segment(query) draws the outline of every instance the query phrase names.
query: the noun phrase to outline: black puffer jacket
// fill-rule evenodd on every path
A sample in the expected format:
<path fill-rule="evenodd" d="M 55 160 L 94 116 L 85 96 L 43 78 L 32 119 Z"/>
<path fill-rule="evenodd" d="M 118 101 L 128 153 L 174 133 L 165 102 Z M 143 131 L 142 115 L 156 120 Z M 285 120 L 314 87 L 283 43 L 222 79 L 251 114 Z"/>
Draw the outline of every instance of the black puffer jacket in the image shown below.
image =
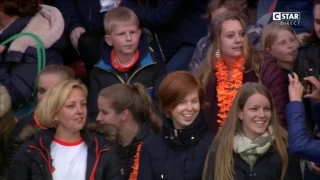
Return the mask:
<path fill-rule="evenodd" d="M 281 176 L 282 170 L 282 165 L 281 158 L 278 152 L 272 147 L 267 152 L 257 160 L 257 161 L 252 167 L 241 158 L 239 154 L 235 154 L 235 152 L 233 156 L 234 160 L 234 180 L 279 180 Z M 287 155 L 289 156 L 288 163 L 288 168 L 284 180 L 302 180 L 302 177 L 300 167 L 300 163 L 299 159 L 293 156 Z M 213 180 L 214 176 L 215 163 L 210 163 L 207 168 L 212 170 L 207 172 L 205 180 Z M 212 153 L 209 152 L 208 161 L 211 162 L 215 162 L 215 158 L 216 154 L 214 152 Z"/>
<path fill-rule="evenodd" d="M 8 180 L 52 180 L 51 170 L 53 169 L 50 154 L 50 146 L 53 140 L 55 129 L 51 129 L 41 130 L 38 132 L 35 131 L 35 127 L 26 128 L 30 132 L 25 133 L 26 129 L 24 131 L 26 143 L 22 145 L 20 149 L 15 156 L 9 170 Z M 121 180 L 119 161 L 115 151 L 109 144 L 104 137 L 86 130 L 82 130 L 81 134 L 88 148 L 86 177 L 86 180 L 92 180 L 92 175 L 95 180 Z"/>
<path fill-rule="evenodd" d="M 191 124 L 183 129 L 177 130 L 174 128 L 172 119 L 163 119 L 162 133 L 155 134 L 148 137 L 143 143 L 141 149 L 139 165 L 138 180 L 158 180 L 162 179 L 171 180 L 201 180 L 203 168 L 205 161 L 207 152 L 214 137 L 214 133 L 209 132 L 205 122 L 202 112 Z"/>

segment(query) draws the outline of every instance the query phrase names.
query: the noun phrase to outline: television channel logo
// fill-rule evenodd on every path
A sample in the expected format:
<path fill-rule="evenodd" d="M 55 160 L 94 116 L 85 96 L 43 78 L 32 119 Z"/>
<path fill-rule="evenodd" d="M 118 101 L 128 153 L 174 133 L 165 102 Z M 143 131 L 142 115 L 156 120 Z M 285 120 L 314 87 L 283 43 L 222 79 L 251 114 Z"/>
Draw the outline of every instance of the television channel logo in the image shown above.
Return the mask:
<path fill-rule="evenodd" d="M 272 20 L 277 22 L 281 22 L 279 23 L 283 25 L 285 24 L 290 25 L 298 25 L 300 24 L 301 16 L 300 12 L 273 12 L 272 16 Z"/>

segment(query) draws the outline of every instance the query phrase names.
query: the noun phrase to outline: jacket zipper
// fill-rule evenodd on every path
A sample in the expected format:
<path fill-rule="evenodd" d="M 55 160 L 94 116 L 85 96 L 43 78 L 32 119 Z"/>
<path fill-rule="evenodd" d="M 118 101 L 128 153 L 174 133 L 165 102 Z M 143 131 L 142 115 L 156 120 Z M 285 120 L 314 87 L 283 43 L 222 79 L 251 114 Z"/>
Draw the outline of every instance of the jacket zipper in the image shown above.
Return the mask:
<path fill-rule="evenodd" d="M 178 133 L 176 129 L 174 129 L 175 138 L 176 137 L 178 137 Z"/>
<path fill-rule="evenodd" d="M 250 175 L 251 179 L 255 179 L 256 173 L 254 171 L 252 166 L 250 166 Z"/>
<path fill-rule="evenodd" d="M 135 75 L 140 71 L 146 67 L 156 64 L 158 63 L 156 62 L 149 64 L 140 68 L 133 73 L 129 78 L 127 82 L 125 82 L 125 80 L 120 77 L 120 76 L 116 74 L 111 71 L 104 68 L 98 67 L 98 68 L 108 72 L 112 74 L 118 78 L 121 82 L 121 83 L 126 84 L 130 84 L 130 82 Z"/>
<path fill-rule="evenodd" d="M 53 168 L 50 163 L 49 162 L 49 161 L 45 156 L 40 149 L 34 146 L 30 145 L 29 144 L 29 148 L 37 150 L 40 154 L 41 156 L 45 161 L 48 167 L 51 174 L 53 173 L 55 169 L 54 170 L 54 166 Z M 52 180 L 52 175 L 51 178 Z"/>
<path fill-rule="evenodd" d="M 90 180 L 95 180 L 95 173 L 100 159 L 101 153 L 106 152 L 104 151 L 108 151 L 111 149 L 109 148 L 105 148 L 99 151 L 98 152 L 99 145 L 98 147 L 98 142 L 97 138 L 94 138 L 94 139 L 96 146 L 96 157 L 93 169 L 90 176 Z"/>
<path fill-rule="evenodd" d="M 127 82 L 127 84 L 130 84 L 130 82 L 135 75 L 140 71 L 146 67 L 156 64 L 158 63 L 156 62 L 149 64 L 142 67 L 141 67 L 132 74 Z"/>

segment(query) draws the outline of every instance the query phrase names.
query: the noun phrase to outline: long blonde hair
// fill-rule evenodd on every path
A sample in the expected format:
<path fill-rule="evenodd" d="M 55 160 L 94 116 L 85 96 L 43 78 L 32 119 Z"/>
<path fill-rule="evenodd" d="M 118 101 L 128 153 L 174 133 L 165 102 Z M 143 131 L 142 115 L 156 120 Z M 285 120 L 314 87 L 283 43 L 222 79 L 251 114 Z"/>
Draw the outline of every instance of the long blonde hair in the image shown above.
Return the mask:
<path fill-rule="evenodd" d="M 285 30 L 293 34 L 298 42 L 299 42 L 298 38 L 295 32 L 291 26 L 286 24 L 281 24 L 278 22 L 273 22 L 269 24 L 265 26 L 264 25 L 263 31 L 261 37 L 261 46 L 263 51 L 264 51 L 268 48 L 271 48 L 272 44 L 273 45 L 277 38 L 278 32 L 281 30 Z"/>
<path fill-rule="evenodd" d="M 277 118 L 277 115 L 271 94 L 266 87 L 259 83 L 248 82 L 243 85 L 238 92 L 233 103 L 230 111 L 222 129 L 217 134 L 208 152 L 207 158 L 205 164 L 203 175 L 203 180 L 234 180 L 234 169 L 233 142 L 235 134 L 240 130 L 241 126 L 241 122 L 238 117 L 238 115 L 243 108 L 248 98 L 257 93 L 264 95 L 269 101 L 271 105 L 271 119 L 270 123 L 273 127 L 273 134 L 275 138 L 272 144 L 275 149 L 279 154 L 281 158 L 282 162 L 282 169 L 281 180 L 283 180 L 285 176 L 287 170 L 288 164 L 288 153 L 287 155 L 288 140 L 287 133 L 285 129 L 281 127 Z"/>
<path fill-rule="evenodd" d="M 258 78 L 260 83 L 261 79 L 260 70 L 262 56 L 255 49 L 248 41 L 248 36 L 246 31 L 246 27 L 245 16 L 243 13 L 230 12 L 226 12 L 219 15 L 212 20 L 211 24 L 211 44 L 208 50 L 205 60 L 201 63 L 197 73 L 197 75 L 202 81 L 206 87 L 210 79 L 214 79 L 214 76 L 211 75 L 214 74 L 215 70 L 214 66 L 217 59 L 215 54 L 220 47 L 221 42 L 220 41 L 220 37 L 222 30 L 222 26 L 225 21 L 230 20 L 235 20 L 239 21 L 242 26 L 245 33 L 244 38 L 243 46 L 246 56 L 246 62 L 250 63 Z"/>

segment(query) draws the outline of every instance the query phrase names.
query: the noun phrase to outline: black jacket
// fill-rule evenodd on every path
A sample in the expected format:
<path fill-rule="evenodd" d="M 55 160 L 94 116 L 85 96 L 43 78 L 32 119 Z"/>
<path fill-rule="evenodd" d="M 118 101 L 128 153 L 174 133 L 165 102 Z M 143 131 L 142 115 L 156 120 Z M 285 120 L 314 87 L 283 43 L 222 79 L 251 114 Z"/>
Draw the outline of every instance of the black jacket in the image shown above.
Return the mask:
<path fill-rule="evenodd" d="M 22 145 L 20 149 L 15 156 L 9 170 L 8 180 L 52 180 L 51 172 L 53 169 L 51 162 L 52 162 L 50 155 L 50 146 L 52 142 L 55 131 L 54 129 L 41 130 L 32 137 L 35 128 L 30 128 L 31 132 L 24 138 L 28 139 L 33 138 L 30 140 L 26 141 L 26 143 Z M 88 148 L 87 164 L 86 179 L 89 180 L 92 175 L 95 180 L 103 180 L 107 179 L 114 180 L 122 180 L 120 173 L 120 169 L 119 162 L 118 158 L 114 149 L 110 147 L 105 138 L 97 134 L 94 134 L 86 130 L 82 130 L 81 134 Z"/>
<path fill-rule="evenodd" d="M 199 115 L 195 121 L 189 126 L 181 130 L 174 130 L 172 120 L 168 119 L 164 120 L 162 133 L 149 136 L 143 143 L 141 148 L 139 169 L 138 176 L 138 180 L 155 180 L 159 179 L 174 180 L 201 180 L 203 168 L 205 161 L 207 152 L 213 139 L 213 133 L 207 131 L 207 129 L 203 116 Z"/>
<path fill-rule="evenodd" d="M 15 155 L 19 150 L 21 146 L 24 142 L 23 141 L 20 137 L 20 135 L 22 132 L 24 127 L 29 126 L 35 126 L 34 113 L 31 113 L 26 116 L 18 120 L 17 124 L 16 125 L 11 134 L 8 154 L 4 157 L 5 161 L 5 169 L 8 169 Z"/>
<path fill-rule="evenodd" d="M 320 60 L 319 62 L 320 56 L 320 42 L 319 40 L 312 43 L 306 44 L 303 46 L 299 48 L 296 64 L 295 65 L 294 70 L 297 74 L 298 75 L 301 82 L 304 82 L 303 78 L 309 76 L 315 76 L 319 81 L 320 77 Z M 311 109 L 311 104 L 310 99 L 303 99 L 304 105 L 305 105 L 306 117 L 307 121 L 306 122 L 308 133 L 311 134 L 314 132 L 315 125 L 316 125 L 313 119 L 313 115 Z M 316 135 L 317 139 L 318 137 L 319 139 L 320 135 Z"/>
<path fill-rule="evenodd" d="M 117 149 L 117 153 L 119 157 L 120 161 L 121 168 L 121 172 L 124 177 L 125 180 L 128 180 L 130 175 L 131 174 L 133 170 L 132 166 L 134 165 L 134 157 L 136 154 L 138 145 L 140 145 L 145 138 L 149 135 L 153 134 L 153 132 L 146 122 L 141 125 L 141 129 L 139 130 L 139 134 L 134 138 L 130 145 L 124 147 L 120 145 L 118 145 Z"/>
<path fill-rule="evenodd" d="M 7 88 L 11 97 L 14 109 L 25 102 L 33 93 L 35 88 L 35 80 L 38 74 L 38 62 L 36 49 L 32 43 L 34 42 L 27 39 L 30 38 L 22 36 L 11 43 L 4 45 L 8 48 L 0 54 L 0 84 Z M 46 64 L 62 64 L 62 58 L 60 54 L 65 45 L 61 38 L 63 31 L 64 23 L 60 13 L 56 8 L 47 6 L 42 8 L 39 13 L 32 17 L 21 17 L 16 20 L 0 33 L 0 42 L 2 42 L 14 35 L 23 32 L 29 32 L 37 35 L 42 39 L 46 49 Z M 42 15 L 46 13 L 46 16 Z M 37 27 L 33 27 L 37 24 Z"/>
<path fill-rule="evenodd" d="M 133 84 L 137 82 L 143 84 L 148 91 L 151 96 L 157 105 L 158 99 L 158 88 L 162 80 L 166 74 L 166 69 L 164 63 L 161 61 L 157 61 L 155 57 L 153 52 L 149 49 L 147 37 L 144 33 L 142 33 L 139 45 L 140 57 L 137 63 L 130 71 L 126 73 L 122 73 L 113 68 L 111 64 L 111 53 L 112 47 L 108 46 L 104 41 L 101 50 L 101 60 L 96 64 L 91 73 L 90 80 L 90 84 L 88 102 L 88 115 L 93 119 L 95 119 L 98 113 L 97 101 L 99 93 L 103 88 L 119 83 Z"/>
<path fill-rule="evenodd" d="M 234 180 L 279 180 L 281 176 L 282 170 L 282 164 L 280 155 L 271 147 L 264 155 L 259 158 L 252 168 L 243 160 L 239 154 L 233 154 L 234 160 Z M 284 180 L 302 180 L 302 178 L 299 159 L 295 157 L 288 154 L 289 158 L 288 164 L 288 168 Z M 205 180 L 212 180 L 214 176 L 215 163 L 207 165 L 209 170 L 207 175 Z M 209 162 L 215 162 L 215 153 L 210 153 L 208 156 Z"/>

